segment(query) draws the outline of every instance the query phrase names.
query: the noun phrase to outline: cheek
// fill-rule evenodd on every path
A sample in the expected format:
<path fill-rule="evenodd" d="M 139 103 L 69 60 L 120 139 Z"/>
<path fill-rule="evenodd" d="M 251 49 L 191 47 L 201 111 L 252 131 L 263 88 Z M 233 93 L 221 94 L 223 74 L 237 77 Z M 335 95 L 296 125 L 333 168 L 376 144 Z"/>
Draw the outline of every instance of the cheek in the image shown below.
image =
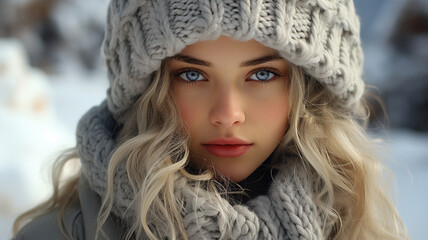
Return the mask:
<path fill-rule="evenodd" d="M 181 118 L 188 124 L 191 124 L 192 120 L 194 117 L 196 112 L 199 112 L 194 108 L 197 108 L 197 103 L 193 104 L 188 102 L 189 101 L 182 101 L 178 100 L 177 103 L 180 113 Z"/>
<path fill-rule="evenodd" d="M 289 101 L 287 89 L 283 87 L 282 91 L 271 91 L 271 93 L 266 95 L 262 100 L 252 101 L 251 107 L 249 109 L 249 113 L 251 114 L 251 118 L 255 120 L 254 124 L 258 126 L 258 128 L 263 128 L 270 132 L 278 132 L 278 134 L 282 135 L 287 127 L 289 108 Z"/>
<path fill-rule="evenodd" d="M 280 125 L 285 125 L 288 119 L 288 98 L 278 98 L 272 100 L 265 104 L 262 111 L 263 111 L 263 115 L 265 116 L 265 121 L 272 124 L 273 125 L 282 126 Z"/>
<path fill-rule="evenodd" d="M 181 118 L 188 126 L 190 131 L 197 126 L 198 122 L 201 121 L 204 103 L 203 99 L 201 99 L 185 90 L 185 89 L 178 88 L 174 90 L 174 99 L 177 106 L 179 110 Z M 198 99 L 200 100 L 194 100 Z"/>

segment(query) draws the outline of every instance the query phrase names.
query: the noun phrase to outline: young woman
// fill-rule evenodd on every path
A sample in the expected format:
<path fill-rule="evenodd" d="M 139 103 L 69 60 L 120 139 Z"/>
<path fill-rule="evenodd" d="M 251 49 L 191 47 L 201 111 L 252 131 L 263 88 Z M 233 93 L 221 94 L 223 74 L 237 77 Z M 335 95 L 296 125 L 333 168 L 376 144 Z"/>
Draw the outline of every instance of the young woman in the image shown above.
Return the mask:
<path fill-rule="evenodd" d="M 352 1 L 291 0 L 275 1 L 250 0 L 240 1 L 156 1 L 112 0 L 109 8 L 107 29 L 103 48 L 108 69 L 110 84 L 106 101 L 90 110 L 80 121 L 77 131 L 77 146 L 58 159 L 54 175 L 54 194 L 48 201 L 19 217 L 16 222 L 15 233 L 24 220 L 34 219 L 16 234 L 17 239 L 287 239 L 407 239 L 404 228 L 382 181 L 383 167 L 374 155 L 374 144 L 366 135 L 363 127 L 367 114 L 363 100 L 362 57 L 359 35 L 359 24 Z M 80 158 L 82 172 L 60 184 L 61 170 L 68 160 Z"/>

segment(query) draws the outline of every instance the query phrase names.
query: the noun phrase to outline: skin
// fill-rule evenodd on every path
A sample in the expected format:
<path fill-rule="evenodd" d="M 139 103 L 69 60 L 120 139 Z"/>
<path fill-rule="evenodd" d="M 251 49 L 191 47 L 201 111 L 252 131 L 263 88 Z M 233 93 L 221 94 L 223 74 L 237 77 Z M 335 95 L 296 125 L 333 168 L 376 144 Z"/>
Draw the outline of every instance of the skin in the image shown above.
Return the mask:
<path fill-rule="evenodd" d="M 194 166 L 205 169 L 214 169 L 216 174 L 220 174 L 234 182 L 239 182 L 245 179 L 263 163 L 279 144 L 287 129 L 289 106 L 288 81 L 287 72 L 288 62 L 279 57 L 276 51 L 254 40 L 242 42 L 222 35 L 218 39 L 199 42 L 188 46 L 172 60 L 173 86 L 173 96 L 190 135 L 190 163 Z M 232 136 L 253 144 L 246 153 L 237 157 L 219 157 L 212 154 L 205 148 L 203 144 L 218 138 L 231 138 Z M 268 56 L 272 57 L 266 61 L 253 62 L 247 66 L 242 66 L 242 63 Z M 211 66 L 206 66 L 200 62 L 193 59 L 203 60 Z"/>

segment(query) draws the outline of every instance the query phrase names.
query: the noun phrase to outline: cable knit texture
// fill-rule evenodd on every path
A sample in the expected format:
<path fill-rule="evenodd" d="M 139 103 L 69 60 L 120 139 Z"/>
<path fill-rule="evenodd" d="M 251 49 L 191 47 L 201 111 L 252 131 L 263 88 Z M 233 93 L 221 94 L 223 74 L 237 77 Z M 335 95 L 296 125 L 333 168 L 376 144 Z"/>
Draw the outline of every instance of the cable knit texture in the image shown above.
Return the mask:
<path fill-rule="evenodd" d="M 350 110 L 363 94 L 364 84 L 361 78 L 363 59 L 359 33 L 360 29 L 358 16 L 356 14 L 352 0 L 184 0 L 111 0 L 108 11 L 106 31 L 103 47 L 103 52 L 108 70 L 110 85 L 108 92 L 108 105 L 115 118 L 119 119 L 123 113 L 147 87 L 153 72 L 159 69 L 162 60 L 178 53 L 188 45 L 204 40 L 216 40 L 221 34 L 243 41 L 254 39 L 267 46 L 277 50 L 283 58 L 301 67 L 310 75 L 326 86 L 328 90 L 338 97 L 340 105 Z"/>
<path fill-rule="evenodd" d="M 217 204 L 199 194 L 189 185 L 184 177 L 178 177 L 175 186 L 175 196 L 185 205 L 182 214 L 184 226 L 189 239 L 237 239 L 247 240 L 254 239 L 323 239 L 321 228 L 321 221 L 316 207 L 311 198 L 311 190 L 307 181 L 308 177 L 303 167 L 296 164 L 282 169 L 276 174 L 267 195 L 259 196 L 249 201 L 244 205 L 231 205 L 226 200 L 222 199 L 228 208 L 224 216 L 218 211 Z M 106 196 L 107 182 L 107 172 L 108 162 L 115 147 L 114 132 L 117 124 L 108 108 L 105 100 L 101 105 L 93 108 L 83 116 L 78 125 L 77 132 L 77 145 L 82 164 L 82 170 L 91 188 L 102 198 Z M 114 177 L 115 199 L 113 213 L 126 221 L 132 218 L 135 213 L 135 206 L 133 202 L 134 194 L 128 181 L 124 166 L 120 166 Z M 156 229 L 156 221 L 153 225 Z"/>

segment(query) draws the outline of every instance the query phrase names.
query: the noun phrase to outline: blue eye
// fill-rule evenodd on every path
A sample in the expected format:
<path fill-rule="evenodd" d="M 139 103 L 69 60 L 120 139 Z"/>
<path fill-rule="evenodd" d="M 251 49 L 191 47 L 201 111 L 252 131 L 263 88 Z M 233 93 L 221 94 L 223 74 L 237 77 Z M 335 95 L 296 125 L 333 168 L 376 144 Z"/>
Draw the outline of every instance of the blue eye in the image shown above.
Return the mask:
<path fill-rule="evenodd" d="M 270 71 L 264 70 L 260 70 L 251 75 L 250 78 L 252 80 L 262 81 L 266 81 L 270 80 L 274 77 L 278 75 Z"/>
<path fill-rule="evenodd" d="M 197 81 L 204 80 L 204 78 L 201 74 L 196 71 L 185 71 L 181 73 L 180 72 L 179 77 L 180 77 L 186 81 L 193 82 Z"/>

